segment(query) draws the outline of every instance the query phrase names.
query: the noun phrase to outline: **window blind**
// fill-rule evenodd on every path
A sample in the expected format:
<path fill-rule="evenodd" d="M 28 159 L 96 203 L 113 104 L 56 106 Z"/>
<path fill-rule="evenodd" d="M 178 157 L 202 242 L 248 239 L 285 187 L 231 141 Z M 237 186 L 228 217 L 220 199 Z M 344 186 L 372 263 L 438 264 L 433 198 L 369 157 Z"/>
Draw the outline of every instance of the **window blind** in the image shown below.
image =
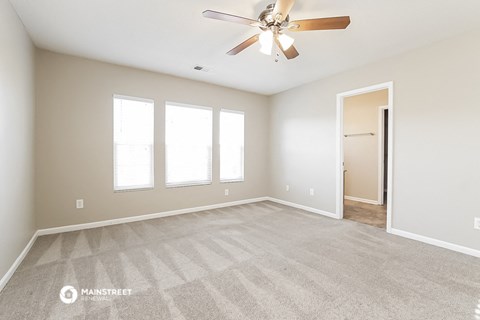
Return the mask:
<path fill-rule="evenodd" d="M 244 112 L 236 111 L 222 109 L 220 113 L 220 181 L 225 182 L 244 181 Z"/>
<path fill-rule="evenodd" d="M 154 158 L 153 153 L 154 131 L 154 102 L 151 100 L 121 96 L 114 96 L 114 190 L 126 190 L 150 188 L 154 188 Z"/>
<path fill-rule="evenodd" d="M 212 109 L 210 108 L 193 106 L 171 103 L 166 104 L 165 123 L 166 181 L 166 187 L 199 185 L 212 183 Z"/>

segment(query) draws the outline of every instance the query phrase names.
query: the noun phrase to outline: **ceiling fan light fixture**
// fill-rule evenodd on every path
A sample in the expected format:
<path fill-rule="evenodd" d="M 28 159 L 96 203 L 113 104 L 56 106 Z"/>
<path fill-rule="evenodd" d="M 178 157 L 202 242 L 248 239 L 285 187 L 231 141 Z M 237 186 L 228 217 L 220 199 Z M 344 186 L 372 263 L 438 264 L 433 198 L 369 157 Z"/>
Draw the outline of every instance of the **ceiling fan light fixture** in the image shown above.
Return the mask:
<path fill-rule="evenodd" d="M 263 32 L 262 32 L 259 37 L 259 41 L 261 45 L 260 52 L 267 55 L 271 55 L 273 46 L 273 33 L 271 30 L 267 30 Z"/>
<path fill-rule="evenodd" d="M 281 45 L 283 50 L 287 50 L 293 45 L 294 41 L 295 40 L 291 37 L 285 34 L 282 34 L 278 35 L 278 41 L 279 41 Z"/>

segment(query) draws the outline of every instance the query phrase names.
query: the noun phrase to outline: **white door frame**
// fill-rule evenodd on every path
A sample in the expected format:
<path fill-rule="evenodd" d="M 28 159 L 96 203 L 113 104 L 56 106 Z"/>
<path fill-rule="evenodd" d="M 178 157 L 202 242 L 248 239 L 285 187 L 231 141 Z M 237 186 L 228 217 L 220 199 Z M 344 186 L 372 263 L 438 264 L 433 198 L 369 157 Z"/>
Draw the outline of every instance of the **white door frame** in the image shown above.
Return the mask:
<path fill-rule="evenodd" d="M 388 130 L 388 162 L 387 185 L 388 192 L 387 195 L 387 212 L 386 231 L 391 234 L 392 222 L 393 196 L 393 131 L 394 123 L 393 118 L 394 114 L 393 103 L 393 82 L 388 82 L 353 90 L 337 94 L 337 131 L 336 135 L 337 153 L 336 177 L 337 181 L 337 196 L 336 215 L 338 219 L 343 219 L 343 200 L 344 196 L 343 173 L 344 168 L 343 121 L 344 99 L 349 97 L 372 92 L 381 90 L 388 89 L 388 104 L 389 114 L 388 121 L 389 125 Z"/>
<path fill-rule="evenodd" d="M 388 109 L 388 105 L 386 106 L 380 106 L 378 112 L 378 171 L 378 194 L 377 199 L 378 205 L 384 205 L 384 171 L 385 167 L 384 160 L 384 130 L 385 122 L 384 111 Z"/>

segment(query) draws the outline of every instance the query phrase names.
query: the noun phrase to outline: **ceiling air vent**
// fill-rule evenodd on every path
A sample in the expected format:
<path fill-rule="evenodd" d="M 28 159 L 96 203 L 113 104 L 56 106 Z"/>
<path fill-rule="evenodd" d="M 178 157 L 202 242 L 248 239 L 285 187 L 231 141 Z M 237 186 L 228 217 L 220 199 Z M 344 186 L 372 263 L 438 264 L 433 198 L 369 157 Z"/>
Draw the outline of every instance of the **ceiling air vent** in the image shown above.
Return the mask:
<path fill-rule="evenodd" d="M 211 70 L 209 69 L 204 66 L 203 66 L 198 65 L 193 68 L 193 69 L 199 71 L 208 72 Z"/>

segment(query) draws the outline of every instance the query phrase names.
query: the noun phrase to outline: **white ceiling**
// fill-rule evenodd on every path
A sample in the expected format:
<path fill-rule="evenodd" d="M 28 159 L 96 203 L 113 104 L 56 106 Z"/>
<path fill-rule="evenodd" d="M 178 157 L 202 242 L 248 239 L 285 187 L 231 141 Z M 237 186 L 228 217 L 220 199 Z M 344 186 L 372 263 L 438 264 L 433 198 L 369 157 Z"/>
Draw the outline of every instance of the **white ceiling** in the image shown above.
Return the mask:
<path fill-rule="evenodd" d="M 258 51 L 258 43 L 236 56 L 226 56 L 226 52 L 247 38 L 259 32 L 258 28 L 203 18 L 202 13 L 206 8 L 255 19 L 271 0 L 168 0 L 10 0 L 37 46 L 48 50 L 124 65 L 145 69 L 269 95 L 333 74 L 359 66 L 480 27 L 480 0 L 298 0 L 290 13 L 291 20 L 347 15 L 351 17 L 352 23 L 346 30 L 324 31 L 312 31 L 289 34 L 296 39 L 295 46 L 301 55 L 295 59 L 288 61 L 282 56 L 277 64 L 273 57 L 265 56 Z M 206 66 L 211 71 L 205 72 L 192 70 L 195 65 Z"/>

